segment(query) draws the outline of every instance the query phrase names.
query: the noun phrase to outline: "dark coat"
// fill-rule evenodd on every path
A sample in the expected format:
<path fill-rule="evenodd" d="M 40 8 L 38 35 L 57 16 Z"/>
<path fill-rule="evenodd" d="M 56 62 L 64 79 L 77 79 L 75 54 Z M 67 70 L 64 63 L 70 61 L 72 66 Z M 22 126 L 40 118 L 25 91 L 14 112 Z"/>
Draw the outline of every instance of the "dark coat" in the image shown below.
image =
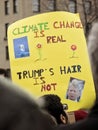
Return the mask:
<path fill-rule="evenodd" d="M 13 84 L 5 79 L 1 78 L 0 79 L 0 130 L 52 130 L 52 126 L 48 117 L 47 114 L 43 113 L 41 110 L 41 109 L 35 101 L 35 100 L 25 93 L 20 90 Z"/>

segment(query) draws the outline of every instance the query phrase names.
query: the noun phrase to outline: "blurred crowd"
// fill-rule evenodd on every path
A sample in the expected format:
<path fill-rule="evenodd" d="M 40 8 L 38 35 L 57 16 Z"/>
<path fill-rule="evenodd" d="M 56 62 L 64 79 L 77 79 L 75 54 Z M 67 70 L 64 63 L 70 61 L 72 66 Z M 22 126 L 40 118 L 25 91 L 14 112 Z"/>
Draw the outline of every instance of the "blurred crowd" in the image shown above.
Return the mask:
<path fill-rule="evenodd" d="M 88 51 L 90 59 L 92 70 L 96 92 L 96 100 L 92 109 L 87 111 L 83 110 L 78 110 L 73 112 L 73 113 L 75 120 L 73 123 L 70 123 L 69 115 L 67 111 L 68 107 L 67 104 L 62 104 L 60 97 L 54 94 L 47 94 L 42 96 L 37 99 L 36 99 L 24 91 L 10 80 L 7 78 L 6 73 L 3 69 L 0 69 L 0 130 L 97 130 L 98 128 L 98 123 L 97 125 L 98 119 L 98 99 L 97 95 L 98 91 L 98 60 L 97 56 L 98 50 L 98 31 L 97 26 L 98 28 L 98 23 L 94 23 L 88 38 Z"/>

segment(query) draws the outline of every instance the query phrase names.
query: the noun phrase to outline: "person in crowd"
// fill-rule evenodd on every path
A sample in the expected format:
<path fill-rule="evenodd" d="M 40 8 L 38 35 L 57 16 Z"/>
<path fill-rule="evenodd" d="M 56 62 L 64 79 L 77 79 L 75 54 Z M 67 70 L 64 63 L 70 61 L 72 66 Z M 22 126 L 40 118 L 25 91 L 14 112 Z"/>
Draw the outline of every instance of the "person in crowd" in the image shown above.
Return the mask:
<path fill-rule="evenodd" d="M 49 114 L 42 110 L 40 105 L 38 105 L 42 103 L 41 102 L 39 103 L 31 96 L 21 89 L 16 85 L 6 78 L 4 77 L 0 77 L 0 130 L 52 130 L 54 126 L 55 128 L 55 122 L 54 124 L 53 120 Z"/>
<path fill-rule="evenodd" d="M 8 69 L 0 68 L 0 78 L 2 76 L 10 79 L 11 78 L 10 69 Z"/>
<path fill-rule="evenodd" d="M 43 109 L 47 111 L 48 113 L 54 117 L 58 125 L 59 124 L 68 124 L 69 120 L 68 122 L 68 115 L 66 111 L 65 111 L 67 108 L 67 104 L 64 104 L 64 106 L 61 102 L 61 100 L 59 96 L 54 94 L 47 94 L 40 97 L 40 98 L 44 100 L 44 102 Z"/>
<path fill-rule="evenodd" d="M 70 100 L 78 102 L 80 100 L 81 94 L 83 87 L 83 83 L 80 83 L 80 81 L 76 79 L 73 79 L 69 84 L 69 85 L 66 98 Z M 81 84 L 82 84 L 82 85 L 81 86 Z"/>
<path fill-rule="evenodd" d="M 98 26 L 98 21 L 96 24 L 95 22 L 92 26 L 92 28 L 88 38 L 88 50 L 91 64 L 92 68 L 93 78 L 94 76 L 94 80 L 96 92 L 97 96 L 98 94 L 98 28 L 97 30 Z"/>
<path fill-rule="evenodd" d="M 86 110 L 76 110 L 75 112 L 74 110 L 75 121 L 79 121 L 85 119 L 88 115 L 88 111 Z"/>
<path fill-rule="evenodd" d="M 0 76 L 6 77 L 6 70 L 2 68 L 0 68 Z"/>
<path fill-rule="evenodd" d="M 97 125 L 98 121 L 98 23 L 94 23 L 92 27 L 91 31 L 88 38 L 88 50 L 90 58 L 90 59 L 92 70 L 94 81 L 94 82 L 96 89 L 96 100 L 93 107 L 92 108 L 89 113 L 87 117 L 84 119 L 73 124 L 67 125 L 59 126 L 54 130 L 97 130 L 98 128 L 98 123 Z"/>

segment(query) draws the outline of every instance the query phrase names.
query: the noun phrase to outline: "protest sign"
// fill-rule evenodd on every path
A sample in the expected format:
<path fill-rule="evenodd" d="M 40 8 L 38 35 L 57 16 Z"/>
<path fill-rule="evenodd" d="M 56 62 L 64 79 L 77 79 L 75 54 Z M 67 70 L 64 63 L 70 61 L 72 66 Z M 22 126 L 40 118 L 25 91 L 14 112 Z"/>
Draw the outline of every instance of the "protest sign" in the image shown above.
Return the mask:
<path fill-rule="evenodd" d="M 8 27 L 8 40 L 10 60 L 12 80 L 37 97 L 41 96 L 45 94 L 57 94 L 61 98 L 63 103 L 67 103 L 69 107 L 68 111 L 76 110 L 82 108 L 90 108 L 93 104 L 95 100 L 95 90 L 91 71 L 87 49 L 86 42 L 81 21 L 79 15 L 61 11 L 45 13 L 33 16 L 17 21 Z"/>

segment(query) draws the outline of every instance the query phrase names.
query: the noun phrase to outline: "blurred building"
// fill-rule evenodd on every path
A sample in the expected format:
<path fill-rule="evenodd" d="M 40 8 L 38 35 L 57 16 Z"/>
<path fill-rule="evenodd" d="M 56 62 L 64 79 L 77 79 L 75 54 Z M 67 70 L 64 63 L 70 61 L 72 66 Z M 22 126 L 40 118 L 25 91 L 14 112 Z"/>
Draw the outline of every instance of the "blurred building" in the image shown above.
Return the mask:
<path fill-rule="evenodd" d="M 33 15 L 32 2 L 32 0 L 29 0 L 29 3 L 28 0 L 0 0 L 0 11 L 1 9 L 0 14 L 0 68 L 1 68 L 5 69 L 8 73 L 8 77 L 10 74 L 9 75 L 10 69 L 9 56 L 8 52 L 8 46 L 7 31 L 9 25 L 20 19 L 22 19 L 29 16 Z"/>
<path fill-rule="evenodd" d="M 74 13 L 79 13 L 80 15 L 81 20 L 84 27 L 84 30 L 87 35 L 91 26 L 92 22 L 96 21 L 98 16 L 97 11 L 98 13 L 98 0 L 0 0 L 0 35 L 0 68 L 3 68 L 7 70 L 10 70 L 9 55 L 8 55 L 7 30 L 9 25 L 20 19 L 22 19 L 26 17 L 34 15 L 45 12 L 56 11 L 66 11 Z M 8 72 L 9 74 L 9 71 Z"/>

